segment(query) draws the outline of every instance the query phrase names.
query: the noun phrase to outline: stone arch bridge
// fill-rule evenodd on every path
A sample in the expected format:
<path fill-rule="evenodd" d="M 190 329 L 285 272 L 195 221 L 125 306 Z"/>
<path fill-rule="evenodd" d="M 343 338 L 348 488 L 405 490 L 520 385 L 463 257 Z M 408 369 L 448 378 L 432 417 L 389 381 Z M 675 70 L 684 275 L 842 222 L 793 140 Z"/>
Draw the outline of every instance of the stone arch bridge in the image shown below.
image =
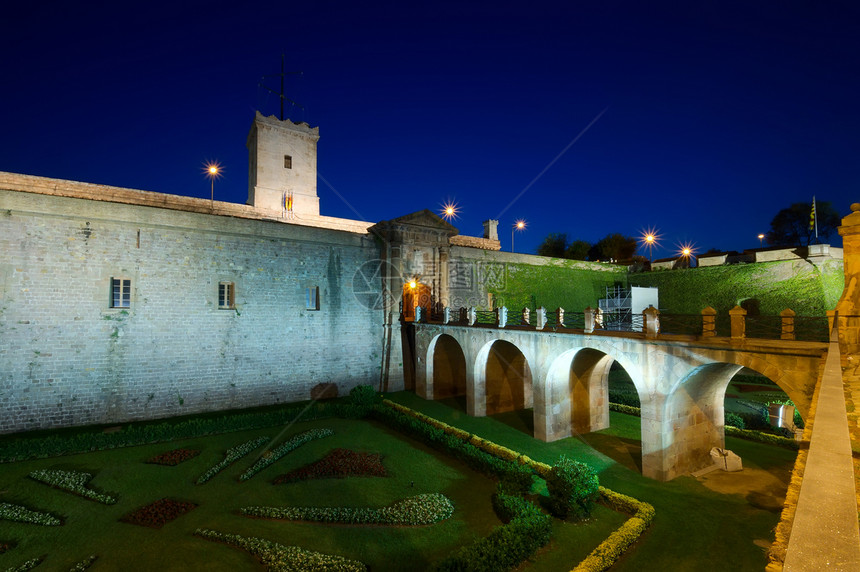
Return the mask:
<path fill-rule="evenodd" d="M 666 481 L 711 465 L 710 448 L 724 446 L 724 399 L 729 380 L 745 366 L 770 378 L 792 399 L 803 417 L 807 415 L 827 351 L 826 343 L 792 341 L 682 336 L 646 337 L 646 333 L 628 332 L 560 333 L 529 328 L 413 323 L 408 326 L 414 344 L 416 393 L 429 400 L 465 394 L 468 414 L 478 416 L 534 407 L 534 436 L 548 442 L 605 428 L 609 426 L 608 375 L 613 361 L 618 361 L 633 381 L 641 401 L 642 469 L 644 476 Z"/>

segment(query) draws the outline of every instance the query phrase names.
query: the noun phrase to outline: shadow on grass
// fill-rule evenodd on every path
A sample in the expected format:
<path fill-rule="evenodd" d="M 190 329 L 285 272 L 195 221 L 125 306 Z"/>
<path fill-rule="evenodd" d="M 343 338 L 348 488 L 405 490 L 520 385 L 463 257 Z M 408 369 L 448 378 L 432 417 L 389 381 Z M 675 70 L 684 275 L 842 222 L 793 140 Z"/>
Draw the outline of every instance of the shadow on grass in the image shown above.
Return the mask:
<path fill-rule="evenodd" d="M 525 409 L 494 414 L 489 417 L 514 429 L 530 436 L 534 436 L 534 425 L 533 408 Z"/>
<path fill-rule="evenodd" d="M 642 445 L 640 440 L 619 437 L 615 435 L 598 433 L 590 433 L 577 436 L 581 441 L 621 465 L 629 469 L 637 472 L 641 474 L 642 468 Z"/>

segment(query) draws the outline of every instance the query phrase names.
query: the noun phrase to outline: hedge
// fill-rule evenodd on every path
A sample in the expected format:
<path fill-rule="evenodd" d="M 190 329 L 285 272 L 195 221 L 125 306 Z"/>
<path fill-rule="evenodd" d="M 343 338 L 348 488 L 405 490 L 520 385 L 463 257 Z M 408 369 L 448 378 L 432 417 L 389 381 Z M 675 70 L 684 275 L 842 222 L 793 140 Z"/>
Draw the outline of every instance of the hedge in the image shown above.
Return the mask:
<path fill-rule="evenodd" d="M 508 521 L 504 525 L 497 527 L 487 536 L 436 563 L 432 569 L 436 572 L 505 572 L 515 567 L 530 557 L 550 540 L 552 531 L 552 519 L 533 504 L 520 496 L 509 495 L 500 492 L 494 495 L 493 504 L 502 521 Z"/>
<path fill-rule="evenodd" d="M 629 496 L 617 493 L 601 486 L 599 490 L 602 502 L 612 509 L 632 515 L 628 520 L 589 554 L 572 572 L 602 572 L 614 564 L 621 556 L 645 531 L 656 516 L 656 512 L 653 506 Z"/>
<path fill-rule="evenodd" d="M 236 413 L 212 417 L 159 422 L 140 425 L 129 425 L 116 432 L 108 433 L 102 431 L 38 437 L 21 437 L 0 441 L 0 463 L 10 462 L 57 456 L 191 438 L 214 434 L 249 430 L 287 424 L 298 419 L 309 420 L 328 418 L 348 411 L 352 405 L 327 402 L 286 407 L 273 411 L 246 413 Z"/>
<path fill-rule="evenodd" d="M 584 560 L 574 569 L 578 572 L 598 572 L 608 569 L 639 537 L 654 519 L 656 512 L 652 505 L 618 493 L 604 487 L 599 487 L 600 500 L 612 509 L 632 515 L 629 519 L 603 542 Z M 540 477 L 545 478 L 551 474 L 552 467 L 548 464 L 533 460 L 522 454 L 478 437 L 460 429 L 451 426 L 388 400 L 383 400 L 384 407 L 378 407 L 373 411 L 378 412 L 388 408 L 425 422 L 452 436 L 456 436 L 460 439 L 467 439 L 481 449 L 528 467 Z M 447 572 L 477 570 L 496 570 L 492 568 L 437 568 L 437 570 Z M 488 550 L 502 541 L 498 537 L 491 542 L 478 541 L 482 546 L 481 550 Z M 535 534 L 522 529 L 522 533 Z"/>

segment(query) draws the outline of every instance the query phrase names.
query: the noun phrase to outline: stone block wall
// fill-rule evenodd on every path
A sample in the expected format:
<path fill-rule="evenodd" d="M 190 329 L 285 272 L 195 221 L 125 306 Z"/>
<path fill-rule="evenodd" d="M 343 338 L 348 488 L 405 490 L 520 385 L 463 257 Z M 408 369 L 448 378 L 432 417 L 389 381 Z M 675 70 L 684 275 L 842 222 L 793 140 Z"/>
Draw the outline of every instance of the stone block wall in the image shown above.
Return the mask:
<path fill-rule="evenodd" d="M 309 399 L 311 388 L 324 381 L 338 384 L 342 395 L 357 384 L 379 385 L 383 334 L 381 313 L 357 301 L 353 278 L 360 267 L 379 258 L 378 245 L 366 234 L 205 213 L 199 209 L 179 210 L 10 190 L 0 185 L 0 370 L 0 433 L 74 425 L 121 422 Z M 111 308 L 111 278 L 131 280 L 131 300 L 128 308 Z M 231 282 L 235 289 L 235 309 L 218 309 L 218 283 Z M 306 308 L 307 289 L 319 292 L 319 310 Z"/>

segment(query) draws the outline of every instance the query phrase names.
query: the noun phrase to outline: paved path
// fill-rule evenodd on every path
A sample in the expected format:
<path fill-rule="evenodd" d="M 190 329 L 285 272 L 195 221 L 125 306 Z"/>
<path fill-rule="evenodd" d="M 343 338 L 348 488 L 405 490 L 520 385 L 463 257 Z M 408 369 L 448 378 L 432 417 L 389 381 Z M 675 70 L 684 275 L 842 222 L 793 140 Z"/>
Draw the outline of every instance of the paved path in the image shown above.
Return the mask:
<path fill-rule="evenodd" d="M 860 538 L 853 463 L 838 341 L 835 334 L 831 341 L 817 404 L 809 452 L 784 565 L 785 572 L 801 572 L 817 570 L 860 571 Z"/>

